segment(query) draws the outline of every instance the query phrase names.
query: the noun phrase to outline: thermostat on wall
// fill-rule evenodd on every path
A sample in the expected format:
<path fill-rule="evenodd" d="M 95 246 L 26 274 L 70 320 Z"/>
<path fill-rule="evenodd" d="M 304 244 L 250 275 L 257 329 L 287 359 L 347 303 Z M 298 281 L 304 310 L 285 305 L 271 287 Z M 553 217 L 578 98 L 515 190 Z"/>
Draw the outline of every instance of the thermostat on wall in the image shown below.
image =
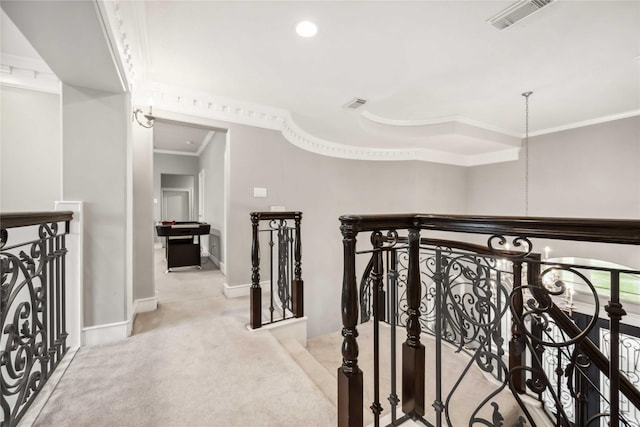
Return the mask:
<path fill-rule="evenodd" d="M 258 187 L 254 187 L 253 189 L 253 193 L 254 197 L 267 197 L 267 190 L 266 188 Z"/>

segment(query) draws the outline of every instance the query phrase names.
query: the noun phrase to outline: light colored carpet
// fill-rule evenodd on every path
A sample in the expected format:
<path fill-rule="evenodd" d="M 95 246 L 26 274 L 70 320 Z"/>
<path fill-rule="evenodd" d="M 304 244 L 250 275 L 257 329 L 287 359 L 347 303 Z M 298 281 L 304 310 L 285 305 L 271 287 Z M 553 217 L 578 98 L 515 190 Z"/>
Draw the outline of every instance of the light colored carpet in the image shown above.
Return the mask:
<path fill-rule="evenodd" d="M 36 421 L 35 426 L 334 426 L 337 415 L 333 406 L 269 332 L 251 334 L 244 325 L 248 320 L 249 303 L 247 297 L 228 301 L 222 294 L 224 276 L 208 263 L 202 271 L 188 270 L 163 274 L 162 251 L 156 250 L 156 286 L 159 292 L 159 307 L 157 311 L 138 315 L 134 327 L 134 335 L 127 340 L 108 345 L 80 349 L 58 386 Z"/>

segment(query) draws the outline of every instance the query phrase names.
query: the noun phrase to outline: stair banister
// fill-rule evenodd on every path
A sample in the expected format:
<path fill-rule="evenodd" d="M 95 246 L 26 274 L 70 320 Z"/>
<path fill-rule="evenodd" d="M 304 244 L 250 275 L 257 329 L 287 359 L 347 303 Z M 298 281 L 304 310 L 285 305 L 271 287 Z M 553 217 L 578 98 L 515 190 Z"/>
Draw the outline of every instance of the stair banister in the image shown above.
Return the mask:
<path fill-rule="evenodd" d="M 528 387 L 536 384 L 525 383 L 524 370 L 518 370 L 525 362 L 523 345 L 519 343 L 524 326 L 521 322 L 523 302 L 522 287 L 530 288 L 540 281 L 540 256 L 530 253 L 533 245 L 529 239 L 538 238 L 574 241 L 640 245 L 640 221 L 595 219 L 514 217 L 412 214 L 394 214 L 390 215 L 345 215 L 340 218 L 345 252 L 342 303 L 344 343 L 342 347 L 343 363 L 339 369 L 338 400 L 348 403 L 339 406 L 338 426 L 361 426 L 362 406 L 351 405 L 361 399 L 362 373 L 357 366 L 358 347 L 356 339 L 357 332 L 354 320 L 358 312 L 355 273 L 355 244 L 357 233 L 366 231 L 395 233 L 399 230 L 408 230 L 408 254 L 407 300 L 409 320 L 407 326 L 407 340 L 403 345 L 403 411 L 413 418 L 419 418 L 424 412 L 424 402 L 420 406 L 419 387 L 414 387 L 416 375 L 406 375 L 420 365 L 418 359 L 411 352 L 419 347 L 419 323 L 416 331 L 413 311 L 415 292 L 421 285 L 415 286 L 417 252 L 411 248 L 421 242 L 420 231 L 445 231 L 489 235 L 489 255 L 493 257 L 507 256 L 512 262 L 514 276 L 512 310 L 514 321 L 509 364 L 512 391 L 518 394 L 526 392 Z M 597 368 L 612 379 L 609 401 L 617 401 L 618 388 L 636 407 L 640 407 L 640 392 L 620 371 L 617 361 L 610 362 L 590 340 L 581 338 L 579 345 Z M 619 301 L 619 280 L 614 275 L 611 286 L 612 296 L 607 307 L 611 325 L 611 333 L 617 336 L 620 319 L 626 314 Z M 581 330 L 553 303 L 545 313 L 571 337 L 580 335 Z M 505 240 L 503 236 L 513 236 L 515 245 L 524 242 L 525 252 L 512 256 L 491 245 L 491 239 Z M 436 426 L 441 424 L 439 412 L 440 400 L 438 396 L 433 405 L 436 410 Z M 611 405 L 612 425 L 618 425 L 616 403 Z M 526 285 L 520 282 L 522 268 L 526 263 L 528 272 Z M 617 357 L 617 338 L 611 341 L 611 358 Z M 539 292 L 532 290 L 533 297 L 540 301 L 546 291 L 541 288 Z M 340 373 L 349 378 L 348 387 L 344 387 L 345 382 L 340 380 Z M 536 382 L 535 371 L 541 368 L 533 365 L 531 381 Z M 493 420 L 499 420 L 501 416 L 496 405 Z M 418 266 L 416 275 L 419 279 L 420 271 Z M 523 425 L 524 417 L 516 425 Z M 373 288 L 374 297 L 379 289 Z M 433 279 L 438 282 L 438 272 Z M 523 408 L 530 421 L 530 414 Z"/>

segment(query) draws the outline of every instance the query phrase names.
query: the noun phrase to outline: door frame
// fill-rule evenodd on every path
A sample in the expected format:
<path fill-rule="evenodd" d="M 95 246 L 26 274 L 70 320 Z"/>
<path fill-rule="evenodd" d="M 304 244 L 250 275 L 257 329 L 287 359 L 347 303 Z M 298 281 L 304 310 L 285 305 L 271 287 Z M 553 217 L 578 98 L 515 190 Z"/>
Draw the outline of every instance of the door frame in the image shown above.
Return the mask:
<path fill-rule="evenodd" d="M 163 187 L 162 187 L 161 190 L 161 221 L 165 220 L 165 214 L 167 209 L 166 205 L 165 192 L 174 191 L 178 191 L 187 192 L 189 197 L 188 204 L 188 221 L 193 221 L 193 190 L 190 188 Z"/>

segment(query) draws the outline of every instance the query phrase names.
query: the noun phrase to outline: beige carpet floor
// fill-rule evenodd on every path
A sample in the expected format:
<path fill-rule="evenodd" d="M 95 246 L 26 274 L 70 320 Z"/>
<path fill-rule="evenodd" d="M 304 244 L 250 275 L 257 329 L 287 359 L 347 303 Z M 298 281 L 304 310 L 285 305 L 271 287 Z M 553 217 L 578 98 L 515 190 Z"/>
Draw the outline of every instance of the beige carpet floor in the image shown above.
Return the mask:
<path fill-rule="evenodd" d="M 156 283 L 159 299 L 158 311 L 137 315 L 132 338 L 112 344 L 80 349 L 35 423 L 38 426 L 333 426 L 336 419 L 335 408 L 269 332 L 251 333 L 246 330 L 249 307 L 248 298 L 229 300 L 222 295 L 224 276 L 208 262 L 201 271 L 186 269 L 165 274 L 161 250 L 156 250 Z"/>

